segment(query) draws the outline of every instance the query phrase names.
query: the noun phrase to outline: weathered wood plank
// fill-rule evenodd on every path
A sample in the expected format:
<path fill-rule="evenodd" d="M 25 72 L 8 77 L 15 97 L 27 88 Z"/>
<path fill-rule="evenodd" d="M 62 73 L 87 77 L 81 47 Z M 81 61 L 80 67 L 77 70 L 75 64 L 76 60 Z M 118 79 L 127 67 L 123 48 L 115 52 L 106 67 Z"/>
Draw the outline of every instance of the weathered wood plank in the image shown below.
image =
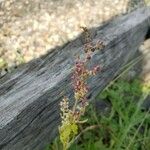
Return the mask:
<path fill-rule="evenodd" d="M 63 96 L 65 95 L 71 98 L 73 95 L 70 79 L 74 62 L 74 56 L 77 54 L 81 56 L 83 55 L 83 50 L 82 36 L 77 39 L 62 47 L 56 49 L 40 59 L 35 60 L 21 67 L 17 70 L 5 76 L 4 78 L 0 79 L 0 150 L 40 150 L 55 137 L 58 125 L 60 121 L 59 114 L 59 103 Z M 118 18 L 102 27 L 91 30 L 93 37 L 93 42 L 100 40 L 104 41 L 106 47 L 102 50 L 97 50 L 94 54 L 91 65 L 101 64 L 103 69 L 101 73 L 89 80 L 89 83 L 91 90 L 90 94 L 92 98 L 110 82 L 119 71 L 122 66 L 135 54 L 139 46 L 144 40 L 150 26 L 149 22 L 150 18 L 150 8 L 142 8 L 125 16 Z M 63 90 L 64 94 L 61 94 Z"/>

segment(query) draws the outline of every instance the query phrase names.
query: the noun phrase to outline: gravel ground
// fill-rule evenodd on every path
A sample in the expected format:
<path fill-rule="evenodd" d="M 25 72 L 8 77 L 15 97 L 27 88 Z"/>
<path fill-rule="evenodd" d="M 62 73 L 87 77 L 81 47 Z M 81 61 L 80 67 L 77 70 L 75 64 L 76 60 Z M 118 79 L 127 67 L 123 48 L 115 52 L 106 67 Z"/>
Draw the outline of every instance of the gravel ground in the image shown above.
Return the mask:
<path fill-rule="evenodd" d="M 143 0 L 94 0 L 0 0 L 0 56 L 0 68 L 3 68 L 1 74 L 3 75 L 7 72 L 3 69 L 13 67 L 21 63 L 30 61 L 31 59 L 39 57 L 49 51 L 55 47 L 63 44 L 69 40 L 76 38 L 81 32 L 80 26 L 85 26 L 89 28 L 99 26 L 102 22 L 106 21 L 112 17 L 121 14 L 129 12 L 134 9 L 143 5 Z"/>

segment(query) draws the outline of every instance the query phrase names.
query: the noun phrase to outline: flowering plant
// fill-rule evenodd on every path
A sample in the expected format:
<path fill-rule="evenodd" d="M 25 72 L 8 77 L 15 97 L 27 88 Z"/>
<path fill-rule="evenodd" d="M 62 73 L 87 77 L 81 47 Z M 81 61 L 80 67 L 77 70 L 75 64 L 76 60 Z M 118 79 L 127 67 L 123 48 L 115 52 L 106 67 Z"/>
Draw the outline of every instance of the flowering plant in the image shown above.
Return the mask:
<path fill-rule="evenodd" d="M 86 39 L 86 43 L 84 47 L 85 57 L 82 61 L 79 57 L 78 57 L 76 61 L 72 78 L 73 87 L 74 93 L 74 97 L 75 101 L 73 106 L 74 107 L 70 109 L 69 106 L 69 102 L 67 97 L 64 97 L 62 101 L 60 102 L 61 116 L 61 125 L 59 128 L 60 140 L 63 145 L 63 150 L 67 150 L 70 145 L 71 141 L 74 139 L 78 132 L 78 125 L 79 123 L 83 123 L 87 120 L 82 121 L 81 122 L 80 117 L 84 114 L 87 104 L 88 106 L 87 95 L 89 91 L 89 88 L 87 84 L 87 80 L 90 76 L 95 75 L 100 70 L 100 66 L 96 66 L 92 69 L 88 69 L 87 65 L 90 60 L 92 56 L 91 54 L 97 49 L 102 48 L 103 46 L 102 42 L 97 42 L 96 46 L 93 46 L 93 44 L 91 41 L 90 35 L 88 31 L 85 27 L 82 27 L 85 32 Z"/>

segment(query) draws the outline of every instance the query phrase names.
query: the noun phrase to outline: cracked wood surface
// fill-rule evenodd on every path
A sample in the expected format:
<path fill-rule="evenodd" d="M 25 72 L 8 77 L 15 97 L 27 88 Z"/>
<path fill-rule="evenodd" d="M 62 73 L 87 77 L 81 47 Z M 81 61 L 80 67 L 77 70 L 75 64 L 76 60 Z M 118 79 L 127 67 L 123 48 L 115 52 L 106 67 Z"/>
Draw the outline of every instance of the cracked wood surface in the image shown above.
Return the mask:
<path fill-rule="evenodd" d="M 39 59 L 34 60 L 22 66 L 13 72 L 0 79 L 0 150 L 42 150 L 46 144 L 48 144 L 56 135 L 60 120 L 59 115 L 59 103 L 64 95 L 72 98 L 73 96 L 71 84 L 71 77 L 74 61 L 77 54 L 83 57 L 83 39 L 82 35 L 75 40 L 72 41 L 61 47 L 57 48 L 53 51 Z M 103 89 L 119 72 L 122 66 L 128 62 L 137 51 L 139 47 L 144 40 L 150 26 L 150 8 L 141 8 L 130 14 L 117 18 L 101 27 L 90 29 L 94 43 L 101 39 L 105 44 L 105 48 L 101 50 L 96 50 L 93 56 L 91 64 L 93 66 L 99 64 L 102 66 L 102 71 L 97 76 L 93 77 L 89 80 L 90 91 L 89 96 L 93 99 L 99 91 Z"/>

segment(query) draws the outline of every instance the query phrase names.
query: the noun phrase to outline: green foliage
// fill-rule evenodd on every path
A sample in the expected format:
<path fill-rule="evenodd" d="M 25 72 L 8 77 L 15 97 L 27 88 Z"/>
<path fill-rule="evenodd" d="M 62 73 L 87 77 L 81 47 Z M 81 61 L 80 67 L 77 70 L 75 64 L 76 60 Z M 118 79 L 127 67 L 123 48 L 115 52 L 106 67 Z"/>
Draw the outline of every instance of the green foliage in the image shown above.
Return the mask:
<path fill-rule="evenodd" d="M 64 150 L 68 148 L 67 147 L 69 140 L 75 137 L 78 131 L 78 127 L 76 123 L 74 122 L 70 123 L 72 122 L 66 122 L 59 128 L 60 134 L 60 139 L 63 145 L 63 148 Z"/>
<path fill-rule="evenodd" d="M 102 114 L 96 112 L 94 106 L 90 105 L 85 113 L 85 115 L 82 119 L 88 118 L 87 122 L 79 126 L 80 131 L 80 135 L 74 143 L 68 150 L 139 150 L 137 149 L 144 150 L 149 150 L 150 148 L 150 110 L 148 112 L 144 111 L 141 111 L 141 105 L 147 96 L 150 92 L 149 86 L 142 85 L 139 80 L 134 80 L 129 82 L 122 80 L 117 80 L 112 86 L 106 89 L 96 97 L 97 100 L 106 101 L 110 103 L 111 105 L 110 111 L 106 114 L 100 113 Z M 98 127 L 92 130 L 88 130 L 84 133 L 84 129 L 97 124 Z M 48 150 L 55 150 L 52 147 L 54 144 L 52 144 Z M 56 143 L 59 145 L 58 140 Z M 59 148 L 56 150 L 62 150 Z"/>

